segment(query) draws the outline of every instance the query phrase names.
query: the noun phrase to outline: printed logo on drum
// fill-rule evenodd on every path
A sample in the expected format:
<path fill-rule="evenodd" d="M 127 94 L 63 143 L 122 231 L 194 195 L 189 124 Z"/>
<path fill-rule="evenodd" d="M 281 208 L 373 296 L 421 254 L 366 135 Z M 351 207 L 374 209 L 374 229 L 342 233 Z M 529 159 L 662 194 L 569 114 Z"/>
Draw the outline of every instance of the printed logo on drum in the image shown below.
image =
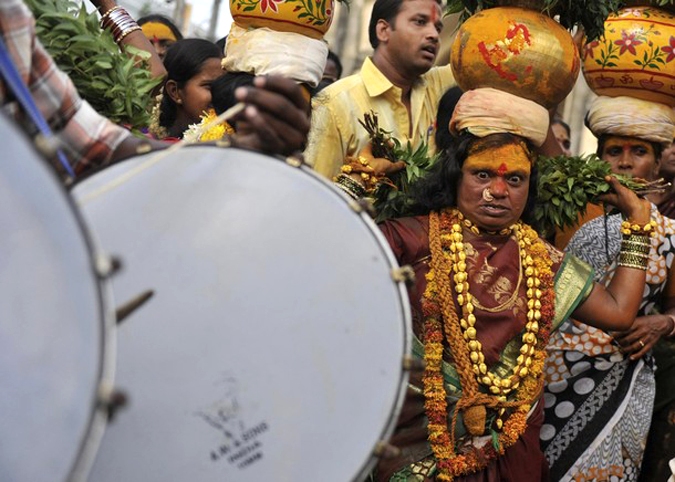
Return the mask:
<path fill-rule="evenodd" d="M 246 424 L 240 417 L 241 412 L 237 394 L 237 380 L 231 376 L 224 376 L 216 385 L 224 388 L 224 397 L 203 410 L 198 411 L 195 415 L 202 419 L 210 426 L 217 430 L 224 436 L 224 440 L 221 444 L 210 451 L 209 458 L 214 462 L 225 460 L 230 464 L 240 469 L 244 469 L 263 459 L 263 445 L 260 437 L 269 429 L 268 423 L 264 421 L 251 425 Z"/>

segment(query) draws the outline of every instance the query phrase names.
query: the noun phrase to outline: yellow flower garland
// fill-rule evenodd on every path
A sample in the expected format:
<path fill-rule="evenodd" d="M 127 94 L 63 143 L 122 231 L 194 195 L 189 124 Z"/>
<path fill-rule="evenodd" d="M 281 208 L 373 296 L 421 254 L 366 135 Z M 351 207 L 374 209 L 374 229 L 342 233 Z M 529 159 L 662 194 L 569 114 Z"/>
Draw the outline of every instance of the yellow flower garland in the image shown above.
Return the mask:
<path fill-rule="evenodd" d="M 226 122 L 218 124 L 203 132 L 201 132 L 203 127 L 214 121 L 218 117 L 216 113 L 212 108 L 209 111 L 202 114 L 200 123 L 190 125 L 183 135 L 183 139 L 188 143 L 203 142 L 209 142 L 221 140 L 226 135 L 232 134 L 235 132 L 229 123 Z"/>
<path fill-rule="evenodd" d="M 466 256 L 461 229 L 478 230 L 456 210 L 445 210 L 440 214 L 431 212 L 429 237 L 432 259 L 423 300 L 425 360 L 426 364 L 424 379 L 425 409 L 429 422 L 427 435 L 439 468 L 438 480 L 451 481 L 457 476 L 477 472 L 515 443 L 527 428 L 527 415 L 533 403 L 540 395 L 543 384 L 544 349 L 547 343 L 554 312 L 554 302 L 552 262 L 547 249 L 534 230 L 522 223 L 516 224 L 512 229 L 518 243 L 528 285 L 528 313 L 521 354 L 510 376 L 502 379 L 488 371 L 475 331 L 475 320 L 466 270 Z M 470 433 L 480 434 L 485 429 L 485 406 L 499 409 L 495 424 L 499 434 L 496 448 L 489 444 L 467 453 L 456 453 L 454 433 L 458 412 L 463 411 L 467 428 Z M 448 424 L 447 394 L 444 387 L 442 369 L 443 339 L 444 334 L 453 357 L 462 386 L 463 393 L 455 408 L 450 428 Z M 462 309 L 462 320 L 457 315 L 452 294 L 453 290 Z M 514 410 L 505 422 L 501 422 L 507 409 Z M 481 392 L 479 386 L 489 387 L 489 393 Z M 455 281 L 454 290 L 450 287 L 451 277 Z"/>

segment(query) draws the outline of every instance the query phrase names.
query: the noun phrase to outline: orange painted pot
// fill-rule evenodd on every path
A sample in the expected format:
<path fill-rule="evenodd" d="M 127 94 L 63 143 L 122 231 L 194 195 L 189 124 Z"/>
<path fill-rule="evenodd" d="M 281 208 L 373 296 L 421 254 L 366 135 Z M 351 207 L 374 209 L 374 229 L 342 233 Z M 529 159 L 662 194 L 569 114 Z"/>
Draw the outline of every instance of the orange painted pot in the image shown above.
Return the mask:
<path fill-rule="evenodd" d="M 517 7 L 497 7 L 484 10 L 473 15 L 460 28 L 452 46 L 451 64 L 458 84 L 464 91 L 482 87 L 491 87 L 532 100 L 548 108 L 555 106 L 565 98 L 574 86 L 580 69 L 578 51 L 569 32 L 551 18 L 535 10 Z"/>
<path fill-rule="evenodd" d="M 321 39 L 330 27 L 334 13 L 334 0 L 319 0 L 315 2 L 308 0 L 230 0 L 230 13 L 235 23 L 243 28 L 253 28 L 266 27 L 277 31 L 298 33 L 316 39 Z"/>
<path fill-rule="evenodd" d="M 605 23 L 605 33 L 604 38 L 586 44 L 583 53 L 583 66 L 584 76 L 589 86 L 596 94 L 613 97 L 620 96 L 629 96 L 649 101 L 663 103 L 675 107 L 675 14 L 651 7 L 636 7 L 622 9 L 617 15 L 610 16 Z"/>

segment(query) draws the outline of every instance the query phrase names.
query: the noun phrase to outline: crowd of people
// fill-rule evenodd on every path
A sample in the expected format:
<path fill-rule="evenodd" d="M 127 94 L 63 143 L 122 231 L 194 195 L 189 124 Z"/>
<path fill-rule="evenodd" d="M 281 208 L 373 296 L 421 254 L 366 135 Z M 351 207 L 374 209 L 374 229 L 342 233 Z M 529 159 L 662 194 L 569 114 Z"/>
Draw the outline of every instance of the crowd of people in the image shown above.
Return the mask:
<path fill-rule="evenodd" d="M 34 18 L 22 0 L 0 1 L 0 43 L 68 159 L 68 167 L 52 161 L 62 174 L 65 166 L 76 176 L 179 141 L 212 110 L 218 115 L 240 102 L 245 106 L 228 124 L 226 144 L 278 155 L 295 155 L 353 199 L 368 197 L 379 183 L 405 168 L 405 163 L 374 155 L 371 137 L 358 121 L 375 111 L 381 128 L 395 138 L 429 146 L 429 156 L 438 153 L 438 162 L 411 192 L 412 216 L 384 221 L 379 226 L 400 265 L 411 265 L 417 277 L 408 290 L 413 317 L 413 354 L 425 362 L 424 371 L 413 373 L 391 442 L 399 451 L 379 461 L 369 479 L 376 481 L 462 480 L 467 481 L 666 481 L 671 474 L 668 462 L 675 457 L 675 281 L 675 218 L 675 190 L 639 196 L 611 176 L 601 180 L 612 187 L 573 229 L 546 240 L 530 226 L 536 196 L 537 155 L 571 155 L 571 130 L 566 123 L 535 102 L 489 88 L 463 92 L 456 86 L 450 65 L 435 66 L 443 29 L 441 4 L 436 0 L 375 0 L 368 30 L 372 51 L 357 73 L 344 77 L 339 57 L 327 49 L 312 50 L 291 69 L 297 77 L 282 75 L 260 63 L 239 59 L 247 33 L 239 32 L 233 50 L 204 39 L 184 38 L 168 18 L 153 15 L 135 20 L 112 0 L 92 0 L 122 50 L 127 44 L 150 53 L 146 68 L 162 79 L 146 134 L 141 137 L 97 114 L 77 93 L 68 76 L 57 67 L 36 36 Z M 590 107 L 586 123 L 598 140 L 597 155 L 609 163 L 613 172 L 647 180 L 675 178 L 675 113 L 672 108 L 624 98 L 599 98 Z M 30 110 L 4 72 L 0 84 L 0 104 L 32 135 L 37 128 L 21 113 Z M 317 55 L 326 59 L 323 73 L 311 62 Z"/>

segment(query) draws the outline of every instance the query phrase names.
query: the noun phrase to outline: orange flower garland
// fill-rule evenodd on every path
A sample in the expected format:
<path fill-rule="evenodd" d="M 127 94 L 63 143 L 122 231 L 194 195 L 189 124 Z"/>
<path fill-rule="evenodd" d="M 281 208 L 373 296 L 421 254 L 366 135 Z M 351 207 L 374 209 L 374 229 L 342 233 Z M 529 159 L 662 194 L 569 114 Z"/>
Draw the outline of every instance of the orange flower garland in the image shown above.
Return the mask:
<path fill-rule="evenodd" d="M 424 379 L 425 409 L 429 422 L 427 435 L 439 468 L 438 480 L 451 481 L 457 476 L 470 474 L 479 471 L 517 441 L 527 428 L 527 414 L 540 394 L 543 386 L 544 349 L 548 341 L 554 313 L 554 299 L 552 262 L 546 246 L 529 226 L 519 223 L 512 229 L 517 235 L 521 257 L 529 259 L 529 266 L 523 265 L 523 270 L 528 270 L 528 304 L 540 306 L 536 311 L 530 307 L 523 343 L 527 356 L 519 358 L 518 368 L 528 357 L 529 365 L 524 372 L 521 367 L 511 376 L 509 391 L 479 391 L 480 384 L 472 361 L 480 351 L 480 345 L 474 337 L 467 336 L 469 315 L 473 315 L 468 278 L 456 274 L 466 272 L 466 255 L 461 235 L 462 226 L 475 231 L 475 227 L 466 221 L 457 210 L 446 210 L 441 213 L 431 213 L 429 238 L 432 258 L 422 305 L 425 318 L 424 333 L 425 359 L 426 365 Z M 499 432 L 496 447 L 490 443 L 465 453 L 456 453 L 454 432 L 458 413 L 462 409 L 466 419 L 468 415 L 484 423 L 485 406 L 499 410 L 496 427 Z M 448 427 L 448 406 L 442 371 L 443 340 L 444 334 L 452 353 L 463 391 L 452 416 L 452 424 Z M 455 308 L 452 292 L 463 297 L 462 325 Z M 501 421 L 506 409 L 514 410 L 503 425 Z M 536 325 L 532 327 L 535 311 L 539 318 Z M 455 290 L 450 289 L 450 279 L 455 279 Z M 494 375 L 486 381 L 496 386 Z M 537 339 L 533 343 L 528 342 L 530 333 Z M 442 249 L 451 243 L 454 249 Z M 464 285 L 458 291 L 457 284 Z"/>

